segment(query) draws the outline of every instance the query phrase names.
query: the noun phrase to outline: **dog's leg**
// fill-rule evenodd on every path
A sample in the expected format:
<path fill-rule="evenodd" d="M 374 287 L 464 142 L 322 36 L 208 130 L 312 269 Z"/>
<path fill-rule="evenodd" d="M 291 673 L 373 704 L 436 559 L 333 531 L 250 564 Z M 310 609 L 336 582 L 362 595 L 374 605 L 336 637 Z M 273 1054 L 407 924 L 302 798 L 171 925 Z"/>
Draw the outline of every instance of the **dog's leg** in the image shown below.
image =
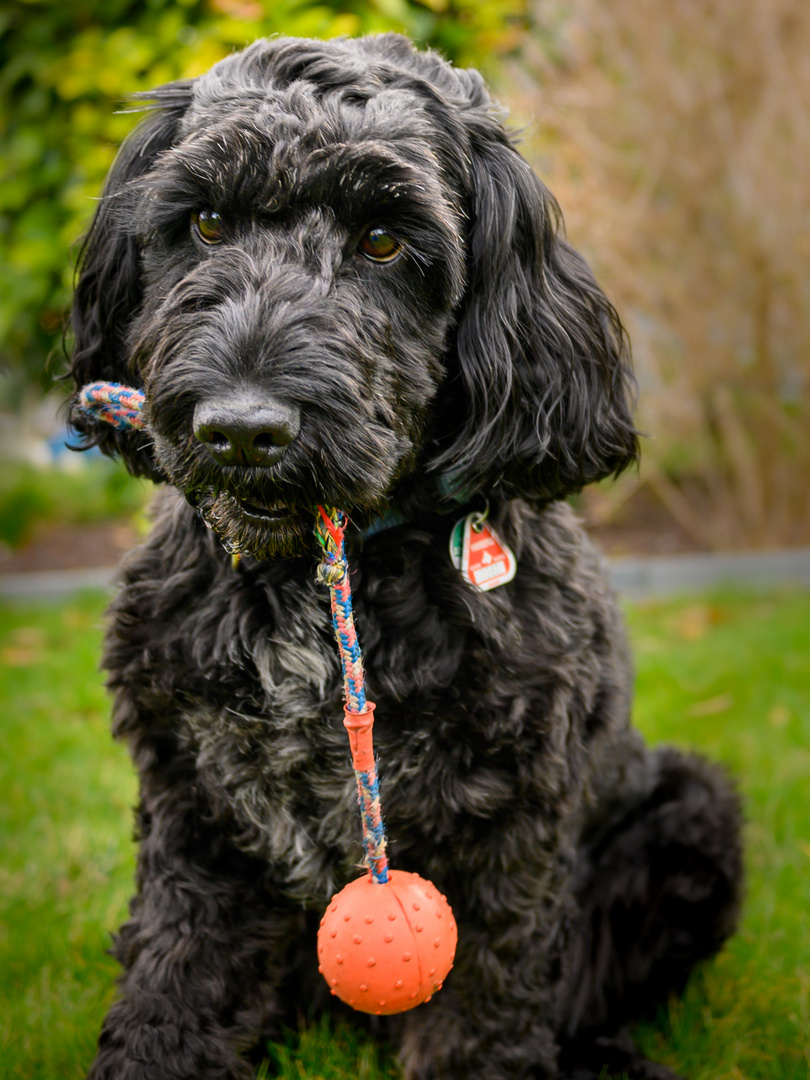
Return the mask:
<path fill-rule="evenodd" d="M 142 838 L 138 870 L 138 893 L 131 905 L 131 916 L 116 939 L 114 952 L 126 971 L 120 981 L 120 995 L 104 1021 L 96 1060 L 89 1074 L 91 1080 L 246 1080 L 254 1071 L 240 1054 L 255 1047 L 281 1009 L 277 988 L 286 969 L 286 952 L 301 932 L 301 915 L 282 911 L 265 885 L 263 864 L 237 851 L 223 838 L 222 831 L 204 824 L 192 783 L 177 770 L 162 768 L 160 776 L 153 766 L 144 785 L 140 822 Z"/>
<path fill-rule="evenodd" d="M 406 1080 L 554 1080 L 557 1076 L 558 1046 L 551 1011 L 556 974 L 544 960 L 541 949 L 533 947 L 528 936 L 520 957 L 511 948 L 505 951 L 491 948 L 484 929 L 472 931 L 461 928 L 456 964 L 447 984 L 427 1009 L 417 1009 L 405 1018 L 401 1052 Z"/>
<path fill-rule="evenodd" d="M 590 847 L 579 894 L 583 913 L 581 934 L 575 936 L 575 977 L 564 1037 L 570 1077 L 622 1076 L 652 1079 L 672 1075 L 637 1055 L 628 1038 L 617 1040 L 612 1035 L 682 988 L 695 962 L 714 954 L 733 931 L 739 910 L 742 882 L 739 800 L 721 770 L 698 758 L 667 749 L 654 753 L 655 783 L 645 798 L 626 808 Z"/>
<path fill-rule="evenodd" d="M 401 1052 L 407 1080 L 554 1080 L 558 1074 L 558 1032 L 566 978 L 566 958 L 577 911 L 570 885 L 571 860 L 561 850 L 560 835 L 543 816 L 525 812 L 517 823 L 512 815 L 479 834 L 479 842 L 467 851 L 468 859 L 447 869 L 443 880 L 438 861 L 421 868 L 447 892 L 458 921 L 459 939 L 455 963 L 443 989 L 427 1007 L 418 1008 L 403 1018 Z M 548 843 L 534 846 L 513 843 L 515 827 L 525 836 L 545 835 Z"/>

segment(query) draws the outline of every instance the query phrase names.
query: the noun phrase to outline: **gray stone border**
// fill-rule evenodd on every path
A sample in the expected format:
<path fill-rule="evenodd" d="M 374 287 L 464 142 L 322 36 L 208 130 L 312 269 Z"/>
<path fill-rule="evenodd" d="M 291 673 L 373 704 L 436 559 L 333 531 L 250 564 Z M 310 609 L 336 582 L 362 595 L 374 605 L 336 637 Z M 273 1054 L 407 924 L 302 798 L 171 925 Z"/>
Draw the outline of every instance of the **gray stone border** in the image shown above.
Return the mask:
<path fill-rule="evenodd" d="M 92 590 L 106 590 L 111 588 L 117 572 L 117 567 L 105 567 L 88 569 L 58 570 L 12 574 L 0 574 L 0 599 L 4 600 L 32 602 L 60 600 L 81 591 Z"/>
<path fill-rule="evenodd" d="M 726 585 L 757 590 L 778 587 L 810 588 L 810 547 L 761 552 L 692 554 L 688 555 L 615 557 L 607 560 L 610 578 L 620 595 L 632 599 L 663 597 L 721 587 Z M 0 575 L 0 600 L 42 602 L 58 600 L 84 590 L 105 590 L 111 588 L 117 572 L 115 566 L 95 569 L 53 571 Z"/>
<path fill-rule="evenodd" d="M 810 547 L 769 551 L 729 553 L 725 552 L 664 556 L 639 556 L 615 557 L 608 560 L 609 573 L 614 586 L 621 595 L 633 599 L 663 597 L 727 586 L 758 590 L 780 587 L 810 588 Z"/>

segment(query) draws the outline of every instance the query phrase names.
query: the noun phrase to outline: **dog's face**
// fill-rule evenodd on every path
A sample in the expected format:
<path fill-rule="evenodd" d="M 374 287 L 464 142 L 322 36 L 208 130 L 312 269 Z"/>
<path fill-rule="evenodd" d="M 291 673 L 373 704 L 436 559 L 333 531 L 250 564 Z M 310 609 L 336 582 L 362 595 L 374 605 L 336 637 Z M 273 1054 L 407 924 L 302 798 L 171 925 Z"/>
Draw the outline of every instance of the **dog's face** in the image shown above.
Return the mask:
<path fill-rule="evenodd" d="M 362 522 L 381 512 L 405 490 L 420 490 L 421 505 L 454 492 L 552 499 L 622 467 L 636 454 L 627 398 L 630 381 L 620 324 L 581 260 L 558 235 L 554 202 L 510 144 L 476 73 L 459 72 L 431 54 L 417 53 L 400 37 L 339 42 L 263 41 L 221 63 L 196 82 L 165 87 L 154 94 L 159 107 L 139 127 L 119 154 L 85 247 L 73 315 L 76 340 L 73 373 L 78 385 L 101 377 L 145 387 L 147 436 L 98 431 L 91 436 L 108 452 L 121 452 L 134 471 L 166 478 L 186 495 L 229 548 L 264 558 L 296 553 L 309 543 L 315 504 L 340 506 Z"/>

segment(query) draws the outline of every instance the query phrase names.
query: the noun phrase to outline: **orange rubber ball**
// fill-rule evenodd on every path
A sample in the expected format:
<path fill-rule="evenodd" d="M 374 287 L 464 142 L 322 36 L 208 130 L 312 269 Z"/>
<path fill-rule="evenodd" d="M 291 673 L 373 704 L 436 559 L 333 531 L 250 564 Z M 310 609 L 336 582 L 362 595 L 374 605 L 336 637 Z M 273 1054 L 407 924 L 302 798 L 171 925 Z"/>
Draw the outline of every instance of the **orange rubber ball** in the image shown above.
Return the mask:
<path fill-rule="evenodd" d="M 369 874 L 353 881 L 333 897 L 321 922 L 318 934 L 319 968 L 334 995 L 357 1010 L 378 1015 L 403 1012 L 429 1000 L 440 988 L 452 966 L 457 942 L 457 928 L 450 905 L 436 887 L 415 873 L 391 870 L 387 884 L 375 883 Z"/>

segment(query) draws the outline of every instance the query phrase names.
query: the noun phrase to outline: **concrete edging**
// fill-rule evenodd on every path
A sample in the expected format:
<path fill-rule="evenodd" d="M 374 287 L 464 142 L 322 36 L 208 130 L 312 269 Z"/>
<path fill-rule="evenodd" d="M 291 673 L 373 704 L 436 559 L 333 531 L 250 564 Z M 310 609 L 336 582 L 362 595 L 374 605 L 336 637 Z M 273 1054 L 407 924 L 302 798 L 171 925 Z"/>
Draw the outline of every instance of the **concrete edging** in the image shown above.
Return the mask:
<path fill-rule="evenodd" d="M 0 574 L 0 600 L 49 601 L 62 599 L 81 591 L 92 590 L 106 590 L 112 587 L 118 567 L 104 567 L 87 569 L 57 570 L 11 574 Z"/>
<path fill-rule="evenodd" d="M 670 596 L 728 585 L 758 590 L 782 586 L 810 587 L 810 547 L 762 552 L 714 553 L 662 556 L 626 556 L 607 559 L 609 577 L 620 595 L 632 599 L 639 599 Z M 0 600 L 55 601 L 85 590 L 106 590 L 112 587 L 117 571 L 115 567 L 75 570 L 60 570 L 0 575 Z"/>
<path fill-rule="evenodd" d="M 689 554 L 666 556 L 637 556 L 615 557 L 608 560 L 609 574 L 614 586 L 621 595 L 632 599 L 671 596 L 687 592 L 697 592 L 726 585 L 758 590 L 783 586 L 810 587 L 810 547 L 757 552 L 728 552 Z"/>

